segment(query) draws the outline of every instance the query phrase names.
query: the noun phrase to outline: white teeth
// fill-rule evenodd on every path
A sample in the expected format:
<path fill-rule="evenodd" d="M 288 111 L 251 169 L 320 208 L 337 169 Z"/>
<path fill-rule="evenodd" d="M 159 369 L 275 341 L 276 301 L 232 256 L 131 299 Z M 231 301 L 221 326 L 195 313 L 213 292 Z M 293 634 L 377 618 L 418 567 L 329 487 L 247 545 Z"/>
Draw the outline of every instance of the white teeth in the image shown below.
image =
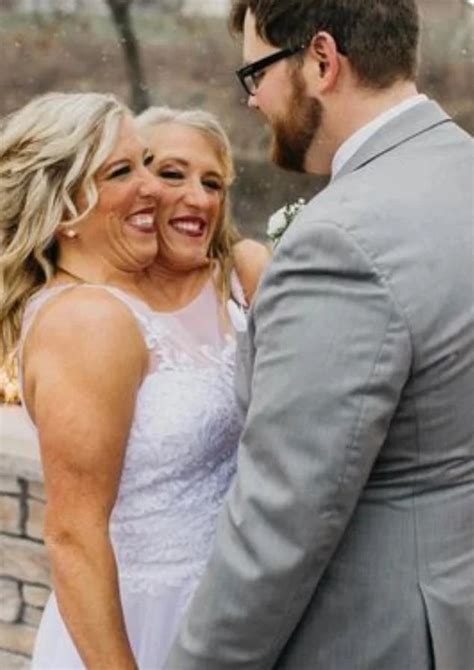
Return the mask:
<path fill-rule="evenodd" d="M 201 224 L 197 222 L 187 222 L 181 221 L 183 222 L 177 222 L 173 223 L 173 227 L 179 230 L 184 232 L 199 233 L 201 230 Z"/>
<path fill-rule="evenodd" d="M 147 214 L 137 214 L 129 219 L 130 224 L 138 228 L 146 230 L 151 230 L 154 226 L 154 216 Z"/>

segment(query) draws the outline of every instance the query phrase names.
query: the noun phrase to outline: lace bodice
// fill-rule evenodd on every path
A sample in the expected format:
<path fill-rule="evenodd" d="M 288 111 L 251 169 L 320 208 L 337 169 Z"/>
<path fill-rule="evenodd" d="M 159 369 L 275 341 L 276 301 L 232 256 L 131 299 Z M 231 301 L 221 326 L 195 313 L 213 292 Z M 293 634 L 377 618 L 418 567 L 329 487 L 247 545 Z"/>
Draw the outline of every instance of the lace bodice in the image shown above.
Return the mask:
<path fill-rule="evenodd" d="M 129 589 L 151 592 L 161 584 L 180 585 L 196 581 L 203 569 L 212 545 L 217 515 L 235 469 L 236 451 L 241 425 L 233 391 L 235 340 L 233 332 L 225 332 L 214 288 L 210 281 L 198 297 L 185 309 L 172 313 L 158 313 L 151 310 L 147 305 L 116 288 L 102 287 L 129 307 L 139 324 L 150 354 L 150 369 L 139 390 L 117 498 L 110 521 L 110 531 L 121 579 L 126 579 Z M 39 307 L 54 294 L 67 287 L 61 286 L 42 291 L 28 306 L 24 322 L 25 333 Z"/>

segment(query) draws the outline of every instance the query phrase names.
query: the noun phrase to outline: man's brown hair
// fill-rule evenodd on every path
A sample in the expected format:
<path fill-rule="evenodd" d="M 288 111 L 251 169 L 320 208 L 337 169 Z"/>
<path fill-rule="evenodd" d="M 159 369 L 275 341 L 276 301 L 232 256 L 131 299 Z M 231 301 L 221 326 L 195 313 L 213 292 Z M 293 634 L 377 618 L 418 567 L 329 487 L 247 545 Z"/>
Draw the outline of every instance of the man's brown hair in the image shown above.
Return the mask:
<path fill-rule="evenodd" d="M 416 0 L 234 0 L 230 20 L 231 29 L 237 33 L 242 32 L 246 11 L 250 10 L 255 17 L 257 34 L 268 43 L 281 48 L 292 47 L 309 44 L 313 36 L 320 31 L 325 31 L 332 35 L 340 52 L 346 55 L 361 84 L 374 88 L 384 89 L 399 79 L 414 80 L 417 67 L 417 52 L 419 32 L 419 20 Z"/>

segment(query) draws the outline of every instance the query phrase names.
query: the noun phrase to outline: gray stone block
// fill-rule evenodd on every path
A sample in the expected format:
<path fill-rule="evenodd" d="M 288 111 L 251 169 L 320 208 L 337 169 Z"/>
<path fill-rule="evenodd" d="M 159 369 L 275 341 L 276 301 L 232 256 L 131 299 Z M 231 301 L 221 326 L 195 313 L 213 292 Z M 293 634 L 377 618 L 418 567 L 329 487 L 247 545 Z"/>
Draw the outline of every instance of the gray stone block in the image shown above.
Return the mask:
<path fill-rule="evenodd" d="M 31 582 L 42 585 L 49 586 L 51 582 L 49 565 L 45 547 L 43 544 L 29 540 L 25 538 L 17 538 L 4 535 L 0 537 L 0 563 L 2 574 L 7 575 L 14 579 Z"/>
<path fill-rule="evenodd" d="M 29 481 L 28 484 L 28 496 L 35 499 L 45 502 L 46 498 L 44 486 L 41 482 Z"/>
<path fill-rule="evenodd" d="M 36 629 L 26 624 L 18 623 L 12 624 L 0 622 L 0 648 L 2 651 L 9 652 L 31 656 L 36 635 Z"/>
<path fill-rule="evenodd" d="M 20 494 L 20 486 L 17 477 L 13 476 L 4 475 L 0 475 L 0 493 L 7 493 Z"/>
<path fill-rule="evenodd" d="M 0 667 L 3 670 L 30 670 L 30 660 L 28 657 L 0 650 Z"/>
<path fill-rule="evenodd" d="M 50 589 L 44 587 L 31 584 L 23 584 L 23 590 L 22 588 L 23 598 L 25 604 L 33 607 L 42 608 L 45 606 L 50 593 Z"/>
<path fill-rule="evenodd" d="M 21 612 L 22 602 L 19 582 L 15 580 L 4 578 L 0 578 L 0 621 L 7 623 L 12 623 L 17 621 Z"/>
<path fill-rule="evenodd" d="M 43 536 L 45 512 L 45 503 L 32 499 L 28 499 L 28 512 L 26 526 L 26 532 L 27 536 L 36 539 L 42 540 Z"/>
<path fill-rule="evenodd" d="M 42 616 L 43 610 L 38 608 L 26 606 L 23 611 L 22 619 L 24 623 L 28 624 L 37 628 L 39 625 Z"/>
<path fill-rule="evenodd" d="M 21 515 L 20 498 L 16 496 L 6 495 L 0 495 L 0 532 L 5 532 L 17 535 L 21 535 Z"/>

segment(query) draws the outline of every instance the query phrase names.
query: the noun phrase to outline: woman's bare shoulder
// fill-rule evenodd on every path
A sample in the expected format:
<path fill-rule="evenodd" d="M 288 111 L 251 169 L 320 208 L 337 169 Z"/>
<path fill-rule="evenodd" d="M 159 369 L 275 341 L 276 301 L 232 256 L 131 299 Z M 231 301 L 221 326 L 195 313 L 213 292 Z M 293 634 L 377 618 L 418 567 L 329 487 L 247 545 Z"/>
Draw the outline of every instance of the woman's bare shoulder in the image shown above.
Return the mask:
<path fill-rule="evenodd" d="M 245 238 L 237 243 L 233 248 L 235 268 L 247 298 L 251 302 L 254 296 L 261 277 L 271 259 L 271 251 L 266 245 L 249 238 Z"/>
<path fill-rule="evenodd" d="M 130 310 L 125 304 L 103 288 L 79 285 L 64 290 L 58 295 L 48 300 L 36 316 L 29 339 L 34 339 L 36 343 L 49 349 L 67 342 L 69 351 L 72 352 L 74 346 L 80 344 L 81 348 L 98 349 L 106 347 L 110 353 L 115 344 L 123 350 L 123 337 L 132 337 L 138 333 L 138 325 Z"/>

